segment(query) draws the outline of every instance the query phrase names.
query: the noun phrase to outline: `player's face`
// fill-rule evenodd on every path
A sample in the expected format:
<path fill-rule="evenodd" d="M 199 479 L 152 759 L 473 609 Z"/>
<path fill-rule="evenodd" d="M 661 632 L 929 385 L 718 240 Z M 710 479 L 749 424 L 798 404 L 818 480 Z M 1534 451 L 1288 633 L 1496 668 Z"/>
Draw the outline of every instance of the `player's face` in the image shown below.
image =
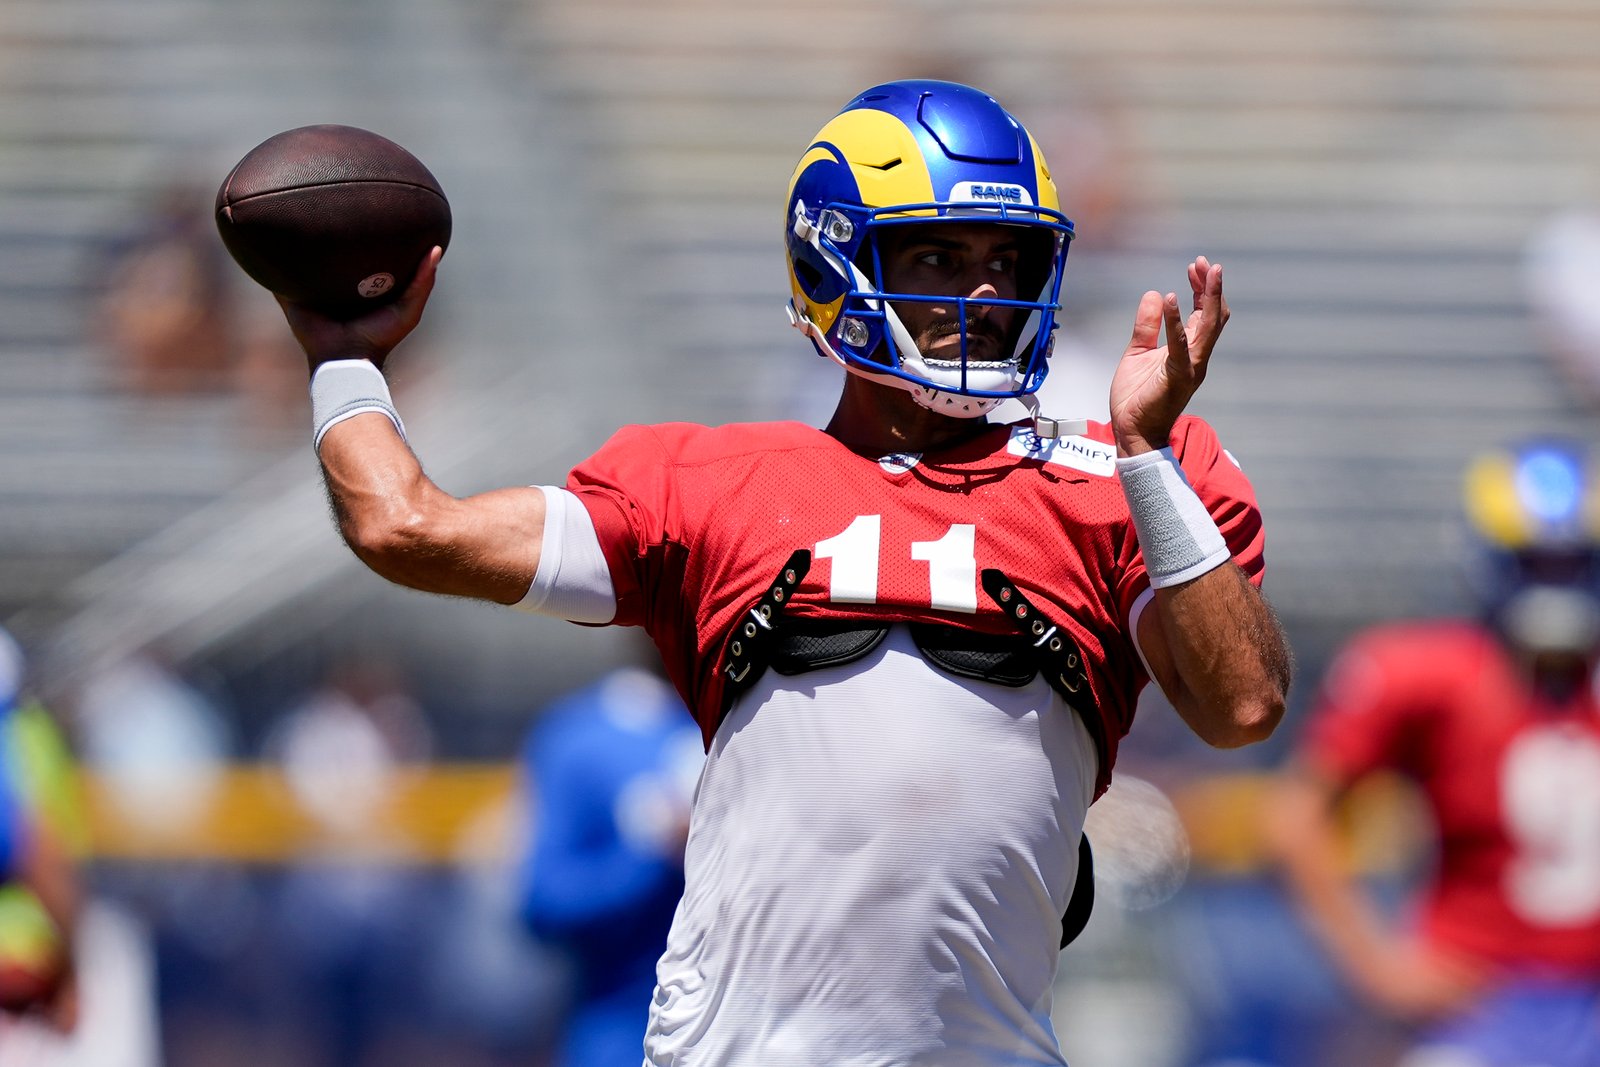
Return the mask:
<path fill-rule="evenodd" d="M 887 227 L 880 240 L 884 291 L 921 295 L 966 297 L 972 300 L 1017 299 L 1017 276 L 1022 247 L 1017 229 L 985 222 Z M 955 301 L 898 301 L 892 305 L 926 359 L 955 362 L 961 359 L 961 316 Z M 1001 361 L 1011 356 L 1011 340 L 1022 315 L 1021 309 L 969 302 L 966 313 L 967 356 L 970 361 Z"/>

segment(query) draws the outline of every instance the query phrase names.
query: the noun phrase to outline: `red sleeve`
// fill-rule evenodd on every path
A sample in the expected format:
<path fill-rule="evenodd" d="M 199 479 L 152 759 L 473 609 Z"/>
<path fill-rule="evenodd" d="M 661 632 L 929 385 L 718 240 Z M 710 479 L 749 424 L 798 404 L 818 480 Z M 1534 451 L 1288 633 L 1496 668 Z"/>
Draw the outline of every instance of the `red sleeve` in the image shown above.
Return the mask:
<path fill-rule="evenodd" d="M 566 487 L 578 496 L 589 513 L 609 565 L 617 600 L 616 625 L 647 625 L 664 560 L 677 555 L 672 548 L 681 543 L 670 453 L 657 426 L 627 426 L 616 432 L 602 448 L 570 472 Z"/>
<path fill-rule="evenodd" d="M 1367 774 L 1380 769 L 1407 770 L 1414 767 L 1422 754 L 1416 749 L 1424 734 L 1425 723 L 1439 703 L 1441 666 L 1448 673 L 1455 670 L 1449 651 L 1403 630 L 1381 629 L 1360 636 L 1339 653 L 1324 676 L 1300 744 L 1301 758 L 1309 767 L 1344 786 Z"/>
<path fill-rule="evenodd" d="M 1253 488 L 1237 462 L 1222 447 L 1212 427 L 1192 415 L 1180 417 L 1171 434 L 1171 446 L 1187 480 L 1215 520 L 1235 561 L 1258 588 L 1264 576 L 1264 527 Z M 1135 536 L 1126 539 L 1117 596 L 1122 618 L 1127 619 L 1134 601 L 1150 586 L 1145 564 Z"/>

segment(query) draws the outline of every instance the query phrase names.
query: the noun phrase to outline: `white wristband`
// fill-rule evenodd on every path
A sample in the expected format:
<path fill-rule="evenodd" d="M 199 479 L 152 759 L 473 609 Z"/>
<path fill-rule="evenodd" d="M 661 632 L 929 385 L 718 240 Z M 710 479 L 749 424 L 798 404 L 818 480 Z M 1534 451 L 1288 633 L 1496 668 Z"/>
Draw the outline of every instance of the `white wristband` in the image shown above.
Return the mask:
<path fill-rule="evenodd" d="M 312 375 L 310 386 L 314 435 L 314 449 L 319 449 L 324 435 L 335 425 L 358 414 L 371 411 L 384 413 L 391 421 L 402 440 L 406 439 L 404 425 L 393 404 L 386 380 L 376 365 L 365 359 L 342 359 L 320 364 Z"/>
<path fill-rule="evenodd" d="M 1227 562 L 1232 555 L 1217 525 L 1188 482 L 1170 447 L 1116 460 L 1116 469 L 1127 499 L 1152 588 L 1164 588 L 1192 580 Z"/>

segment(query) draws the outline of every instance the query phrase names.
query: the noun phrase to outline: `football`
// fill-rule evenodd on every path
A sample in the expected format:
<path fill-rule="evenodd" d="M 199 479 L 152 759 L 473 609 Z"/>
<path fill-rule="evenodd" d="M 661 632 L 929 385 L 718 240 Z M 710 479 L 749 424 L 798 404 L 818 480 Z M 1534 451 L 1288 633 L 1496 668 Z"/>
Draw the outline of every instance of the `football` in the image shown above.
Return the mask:
<path fill-rule="evenodd" d="M 255 281 L 280 296 L 336 318 L 350 319 L 391 300 L 403 292 L 429 248 L 449 245 L 452 213 L 441 186 L 427 168 L 405 148 L 373 132 L 350 126 L 316 124 L 276 134 L 247 153 L 224 179 L 216 195 L 215 216 L 221 239 L 236 262 Z"/>

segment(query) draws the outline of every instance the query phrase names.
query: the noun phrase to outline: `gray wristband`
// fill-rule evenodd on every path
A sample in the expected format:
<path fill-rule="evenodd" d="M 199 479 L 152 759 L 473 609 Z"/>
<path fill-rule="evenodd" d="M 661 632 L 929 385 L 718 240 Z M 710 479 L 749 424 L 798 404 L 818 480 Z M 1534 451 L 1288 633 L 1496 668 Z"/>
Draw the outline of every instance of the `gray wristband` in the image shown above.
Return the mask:
<path fill-rule="evenodd" d="M 311 378 L 310 388 L 314 434 L 314 449 L 319 449 L 324 436 L 332 427 L 349 418 L 365 412 L 380 412 L 389 418 L 402 440 L 406 439 L 404 425 L 393 405 L 387 383 L 379 369 L 367 359 L 346 359 L 326 362 L 317 367 Z"/>
<path fill-rule="evenodd" d="M 1231 553 L 1213 518 L 1192 489 L 1170 447 L 1132 457 L 1119 457 L 1115 462 L 1137 534 L 1152 588 L 1163 588 L 1187 582 L 1206 573 L 1231 559 Z"/>

